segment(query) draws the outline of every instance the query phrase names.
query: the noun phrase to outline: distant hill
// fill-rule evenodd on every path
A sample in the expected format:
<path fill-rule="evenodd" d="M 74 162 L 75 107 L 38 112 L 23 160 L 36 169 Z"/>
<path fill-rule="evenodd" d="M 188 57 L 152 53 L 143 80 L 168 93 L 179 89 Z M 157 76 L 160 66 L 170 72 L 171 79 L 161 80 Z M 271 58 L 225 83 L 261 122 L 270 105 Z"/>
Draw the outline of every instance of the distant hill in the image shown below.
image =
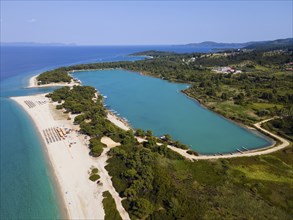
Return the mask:
<path fill-rule="evenodd" d="M 213 48 L 242 48 L 247 46 L 251 43 L 221 43 L 210 41 L 204 41 L 206 42 L 196 43 L 192 43 L 185 45 L 188 46 L 193 46 L 199 48 L 204 48 L 208 47 Z"/>
<path fill-rule="evenodd" d="M 194 43 L 186 44 L 186 46 L 193 46 L 198 48 L 202 48 L 206 47 L 220 49 L 233 49 L 231 48 L 237 49 L 241 49 L 239 48 L 246 49 L 266 50 L 286 49 L 291 48 L 293 48 L 293 38 L 288 38 L 286 39 L 280 39 L 269 41 L 258 41 L 254 42 L 236 43 L 220 43 L 211 41 L 207 41 L 199 43 Z"/>
<path fill-rule="evenodd" d="M 285 39 L 281 39 L 270 41 L 256 42 L 252 43 L 245 47 L 244 48 L 244 49 L 248 49 L 265 50 L 269 50 L 286 49 L 293 49 L 293 38 L 289 38 Z"/>

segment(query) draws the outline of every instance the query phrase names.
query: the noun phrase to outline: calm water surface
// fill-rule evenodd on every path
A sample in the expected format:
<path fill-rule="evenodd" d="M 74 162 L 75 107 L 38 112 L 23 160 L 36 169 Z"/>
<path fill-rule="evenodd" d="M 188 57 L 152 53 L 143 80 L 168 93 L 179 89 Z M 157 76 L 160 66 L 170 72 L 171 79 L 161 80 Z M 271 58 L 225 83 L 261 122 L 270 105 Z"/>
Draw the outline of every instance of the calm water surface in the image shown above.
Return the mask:
<path fill-rule="evenodd" d="M 74 73 L 74 76 L 81 80 L 86 85 L 94 86 L 106 97 L 105 101 L 109 108 L 119 113 L 123 117 L 127 118 L 132 126 L 136 128 L 149 129 L 153 131 L 155 135 L 160 136 L 167 133 L 171 135 L 174 139 L 179 140 L 188 145 L 198 152 L 202 154 L 226 153 L 235 152 L 237 148 L 245 147 L 249 149 L 264 147 L 271 143 L 267 140 L 260 137 L 206 109 L 199 105 L 196 101 L 192 100 L 179 91 L 183 90 L 189 86 L 185 84 L 171 83 L 160 79 L 154 78 L 123 70 L 110 70 L 88 71 Z"/>

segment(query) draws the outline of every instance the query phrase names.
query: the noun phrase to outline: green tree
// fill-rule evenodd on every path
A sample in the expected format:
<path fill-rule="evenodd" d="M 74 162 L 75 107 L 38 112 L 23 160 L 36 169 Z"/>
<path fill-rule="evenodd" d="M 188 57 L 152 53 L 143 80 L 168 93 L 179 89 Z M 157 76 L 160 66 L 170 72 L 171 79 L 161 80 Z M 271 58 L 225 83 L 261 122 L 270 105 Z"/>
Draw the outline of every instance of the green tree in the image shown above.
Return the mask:
<path fill-rule="evenodd" d="M 148 137 L 152 137 L 153 135 L 152 131 L 151 130 L 147 130 L 146 133 L 147 138 Z"/>
<path fill-rule="evenodd" d="M 145 132 L 141 129 L 137 129 L 135 133 L 136 136 L 140 137 L 144 137 L 145 136 Z"/>
<path fill-rule="evenodd" d="M 169 142 L 173 139 L 172 138 L 170 134 L 165 134 L 164 136 L 165 138 L 164 139 L 168 142 Z"/>
<path fill-rule="evenodd" d="M 226 100 L 228 99 L 228 94 L 224 92 L 223 92 L 221 96 L 221 99 Z"/>
<path fill-rule="evenodd" d="M 141 219 L 144 218 L 151 213 L 152 213 L 153 209 L 153 206 L 149 200 L 143 198 L 139 198 L 139 199 L 133 201 L 131 209 L 132 209 L 132 213 L 136 216 Z"/>

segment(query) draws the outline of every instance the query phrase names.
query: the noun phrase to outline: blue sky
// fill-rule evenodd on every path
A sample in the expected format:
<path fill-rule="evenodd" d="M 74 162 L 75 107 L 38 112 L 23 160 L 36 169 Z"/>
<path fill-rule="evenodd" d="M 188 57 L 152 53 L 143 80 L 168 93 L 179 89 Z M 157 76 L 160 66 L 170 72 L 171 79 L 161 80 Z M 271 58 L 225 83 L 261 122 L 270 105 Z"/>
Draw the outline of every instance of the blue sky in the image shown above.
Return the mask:
<path fill-rule="evenodd" d="M 229 42 L 242 42 L 264 40 L 269 40 L 292 37 L 293 33 L 292 15 L 293 1 L 191 1 L 5 1 L 1 0 L 1 42 L 31 42 L 50 43 L 54 42 L 65 43 L 74 43 L 82 45 L 123 45 L 146 44 L 181 44 L 206 41 Z"/>

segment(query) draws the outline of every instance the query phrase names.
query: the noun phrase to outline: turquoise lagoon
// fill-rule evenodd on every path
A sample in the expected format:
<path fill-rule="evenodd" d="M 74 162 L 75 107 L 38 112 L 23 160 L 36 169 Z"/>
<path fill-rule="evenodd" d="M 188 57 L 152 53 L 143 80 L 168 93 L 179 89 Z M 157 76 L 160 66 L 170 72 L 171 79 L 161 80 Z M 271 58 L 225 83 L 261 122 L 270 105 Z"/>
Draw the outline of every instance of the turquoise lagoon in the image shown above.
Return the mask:
<path fill-rule="evenodd" d="M 94 87 L 106 97 L 105 102 L 108 108 L 116 112 L 119 116 L 127 119 L 134 128 L 141 128 L 145 130 L 149 129 L 153 131 L 155 135 L 160 136 L 168 133 L 175 139 L 180 141 L 188 145 L 194 150 L 202 154 L 228 153 L 235 152 L 243 147 L 249 149 L 253 149 L 265 147 L 271 144 L 269 140 L 260 134 L 254 133 L 212 112 L 203 107 L 197 102 L 189 98 L 180 91 L 188 87 L 188 84 L 183 84 L 173 83 L 163 80 L 120 69 L 114 70 L 106 70 L 75 72 L 74 76 L 83 82 L 84 85 L 89 85 Z"/>

